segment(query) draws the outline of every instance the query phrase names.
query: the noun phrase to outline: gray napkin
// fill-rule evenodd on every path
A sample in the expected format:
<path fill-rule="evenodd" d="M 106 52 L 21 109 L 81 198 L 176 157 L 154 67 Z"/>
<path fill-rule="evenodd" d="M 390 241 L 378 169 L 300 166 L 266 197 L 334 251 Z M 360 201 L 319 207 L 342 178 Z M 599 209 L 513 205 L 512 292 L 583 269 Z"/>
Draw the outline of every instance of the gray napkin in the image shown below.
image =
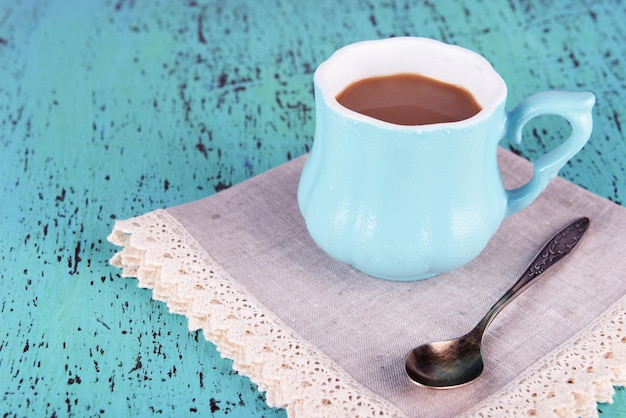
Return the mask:
<path fill-rule="evenodd" d="M 396 282 L 372 278 L 327 256 L 310 239 L 297 207 L 296 198 L 299 175 L 306 157 L 301 157 L 208 198 L 166 210 L 232 278 L 271 312 L 370 391 L 394 404 L 409 416 L 449 416 L 462 413 L 496 393 L 527 370 L 543 357 L 568 341 L 626 294 L 626 209 L 590 193 L 558 177 L 530 207 L 504 221 L 496 235 L 478 258 L 460 269 L 424 281 Z M 505 290 L 515 282 L 544 242 L 562 227 L 578 216 L 590 216 L 592 226 L 577 251 L 535 284 L 501 313 L 488 330 L 484 342 L 486 368 L 482 377 L 473 384 L 453 390 L 435 390 L 414 386 L 403 374 L 404 355 L 419 343 L 456 337 L 470 330 Z M 499 162 L 508 188 L 523 183 L 532 173 L 532 164 L 506 151 L 499 149 Z"/>

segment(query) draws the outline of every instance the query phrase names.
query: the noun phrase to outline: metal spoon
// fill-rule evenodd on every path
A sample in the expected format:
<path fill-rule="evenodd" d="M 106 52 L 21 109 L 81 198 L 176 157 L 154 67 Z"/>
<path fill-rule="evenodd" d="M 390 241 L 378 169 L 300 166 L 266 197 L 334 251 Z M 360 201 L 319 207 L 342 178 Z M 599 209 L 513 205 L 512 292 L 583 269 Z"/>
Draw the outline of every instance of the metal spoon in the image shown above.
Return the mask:
<path fill-rule="evenodd" d="M 486 329 L 501 310 L 533 283 L 544 272 L 554 265 L 574 249 L 580 241 L 590 222 L 588 218 L 584 217 L 578 219 L 553 236 L 545 245 L 523 275 L 519 279 L 492 307 L 474 329 L 462 337 L 451 340 L 431 343 L 418 346 L 407 354 L 405 364 L 405 371 L 408 377 L 416 384 L 435 388 L 449 388 L 468 384 L 480 376 L 484 368 L 481 349 L 483 335 Z"/>

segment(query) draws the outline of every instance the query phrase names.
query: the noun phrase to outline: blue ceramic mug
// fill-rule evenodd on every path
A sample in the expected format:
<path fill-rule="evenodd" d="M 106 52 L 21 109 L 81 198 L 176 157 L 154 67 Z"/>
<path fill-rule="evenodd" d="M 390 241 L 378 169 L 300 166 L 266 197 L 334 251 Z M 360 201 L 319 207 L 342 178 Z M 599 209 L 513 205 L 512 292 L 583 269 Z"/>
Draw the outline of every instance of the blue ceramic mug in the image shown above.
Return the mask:
<path fill-rule="evenodd" d="M 329 255 L 372 276 L 403 281 L 427 278 L 462 266 L 477 256 L 495 233 L 503 219 L 526 207 L 544 190 L 551 179 L 588 141 L 592 128 L 591 110 L 596 99 L 590 92 L 544 92 L 528 98 L 510 112 L 505 111 L 507 89 L 503 80 L 483 57 L 469 50 L 425 38 L 401 37 L 352 44 L 338 50 L 316 70 L 314 80 L 316 107 L 316 126 L 314 143 L 302 173 L 298 191 L 298 203 L 311 237 Z M 354 82 L 368 78 L 401 73 L 414 73 L 462 87 L 472 94 L 482 109 L 475 116 L 455 122 L 413 126 L 394 125 L 350 110 L 339 103 L 335 97 Z M 504 138 L 520 143 L 524 124 L 537 116 L 550 114 L 564 117 L 572 127 L 571 135 L 556 148 L 537 159 L 534 165 L 534 175 L 528 183 L 511 191 L 504 187 L 497 161 L 497 145 Z"/>

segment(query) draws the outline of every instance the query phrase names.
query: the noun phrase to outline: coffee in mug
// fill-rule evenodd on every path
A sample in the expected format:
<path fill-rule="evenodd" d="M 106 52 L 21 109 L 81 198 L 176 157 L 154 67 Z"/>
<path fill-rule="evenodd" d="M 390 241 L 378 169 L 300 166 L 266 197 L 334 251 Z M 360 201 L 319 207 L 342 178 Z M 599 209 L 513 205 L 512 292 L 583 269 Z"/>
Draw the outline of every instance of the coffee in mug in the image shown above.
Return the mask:
<path fill-rule="evenodd" d="M 386 76 L 366 78 L 351 84 L 335 98 L 339 103 L 350 110 L 387 122 L 399 125 L 423 125 L 439 123 L 455 122 L 470 118 L 480 112 L 481 107 L 471 93 L 462 87 L 444 82 L 418 74 L 405 73 Z"/>

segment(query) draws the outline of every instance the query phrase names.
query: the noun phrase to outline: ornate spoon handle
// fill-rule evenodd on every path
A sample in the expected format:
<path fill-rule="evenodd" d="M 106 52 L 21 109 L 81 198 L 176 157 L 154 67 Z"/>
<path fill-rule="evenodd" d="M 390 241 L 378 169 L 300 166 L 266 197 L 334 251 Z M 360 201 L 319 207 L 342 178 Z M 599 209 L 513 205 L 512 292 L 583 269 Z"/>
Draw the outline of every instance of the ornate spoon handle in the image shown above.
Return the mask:
<path fill-rule="evenodd" d="M 551 238 L 541 250 L 525 272 L 518 280 L 493 306 L 471 333 L 477 332 L 482 338 L 482 333 L 500 311 L 534 282 L 536 278 L 546 271 L 574 250 L 582 238 L 589 226 L 590 220 L 586 217 L 582 217 L 567 226 Z"/>
<path fill-rule="evenodd" d="M 536 257 L 522 276 L 510 290 L 514 292 L 523 290 L 533 279 L 549 269 L 559 261 L 573 251 L 582 238 L 589 226 L 590 221 L 587 217 L 583 217 L 576 220 L 571 224 L 566 227 L 549 240 Z"/>

